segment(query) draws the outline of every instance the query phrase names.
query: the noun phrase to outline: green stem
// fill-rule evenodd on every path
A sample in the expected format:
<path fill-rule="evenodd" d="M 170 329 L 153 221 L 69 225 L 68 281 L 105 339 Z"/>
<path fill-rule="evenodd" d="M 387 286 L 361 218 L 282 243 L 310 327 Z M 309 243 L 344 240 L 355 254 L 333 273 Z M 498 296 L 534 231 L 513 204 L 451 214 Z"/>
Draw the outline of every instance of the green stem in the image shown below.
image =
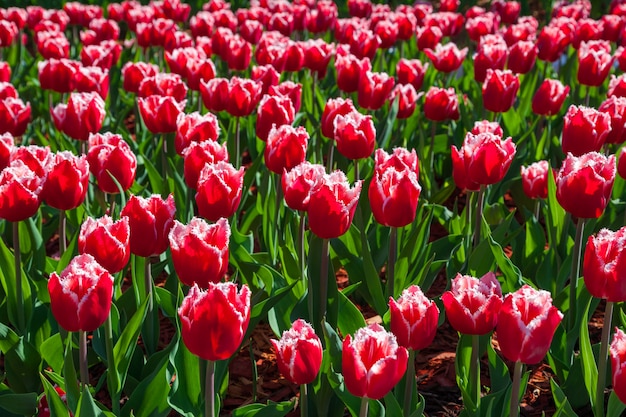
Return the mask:
<path fill-rule="evenodd" d="M 334 145 L 334 140 L 331 139 L 327 163 L 327 172 L 332 172 L 333 165 Z"/>
<path fill-rule="evenodd" d="M 514 371 L 513 382 L 511 394 L 510 408 L 510 412 L 509 417 L 517 417 L 519 413 L 519 395 L 523 365 L 522 361 L 517 361 L 515 364 Z"/>
<path fill-rule="evenodd" d="M 434 149 L 435 143 L 436 129 L 437 123 L 433 120 L 431 128 L 431 134 L 430 147 L 428 167 L 429 169 L 429 174 L 431 177 L 431 186 L 434 186 L 435 182 L 434 166 L 434 156 L 435 152 Z"/>
<path fill-rule="evenodd" d="M 234 165 L 236 169 L 240 169 L 239 168 L 241 164 L 240 145 L 240 117 L 236 117 L 235 120 L 236 125 L 235 128 L 235 150 Z"/>
<path fill-rule="evenodd" d="M 301 417 L 308 417 L 309 413 L 308 412 L 308 385 L 303 383 L 300 387 L 300 401 Z"/>
<path fill-rule="evenodd" d="M 486 186 L 481 184 L 478 192 L 477 203 L 476 201 L 477 207 L 475 217 L 474 244 L 474 248 L 477 247 L 480 242 L 481 236 L 481 231 L 482 221 L 484 202 L 484 197 Z"/>
<path fill-rule="evenodd" d="M 113 338 L 111 314 L 110 313 L 104 324 L 105 326 L 105 338 L 107 362 L 107 373 L 108 387 L 112 402 L 112 410 L 115 415 L 120 415 L 120 394 L 118 390 L 118 383 L 119 385 L 118 376 L 115 367 L 113 348 Z"/>
<path fill-rule="evenodd" d="M 354 177 L 355 177 L 354 181 L 357 182 L 360 180 L 359 164 L 359 160 L 355 158 L 354 163 Z"/>
<path fill-rule="evenodd" d="M 215 417 L 215 377 L 215 361 L 207 361 L 205 381 L 205 417 Z"/>
<path fill-rule="evenodd" d="M 362 397 L 360 411 L 359 416 L 362 417 L 366 417 L 368 416 L 368 412 L 369 400 L 367 397 Z"/>
<path fill-rule="evenodd" d="M 85 331 L 79 330 L 78 334 L 79 340 L 79 363 L 80 369 L 81 381 L 84 386 L 88 386 L 89 384 L 88 364 L 87 349 L 87 335 Z"/>
<path fill-rule="evenodd" d="M 472 349 L 470 367 L 470 382 L 474 396 L 475 403 L 477 408 L 479 405 L 481 396 L 480 381 L 480 366 L 479 349 L 480 351 L 479 342 L 479 335 L 472 335 Z"/>
<path fill-rule="evenodd" d="M 150 258 L 146 256 L 144 266 L 144 281 L 146 296 L 148 299 L 145 326 L 144 328 L 145 332 L 145 338 L 144 343 L 149 353 L 153 353 L 156 349 L 154 341 L 154 317 L 153 294 L 152 289 L 153 283 L 152 278 Z"/>
<path fill-rule="evenodd" d="M 59 255 L 62 256 L 67 249 L 66 233 L 66 229 L 67 219 L 65 210 L 60 210 L 59 215 L 59 228 L 58 232 L 59 234 Z"/>
<path fill-rule="evenodd" d="M 20 332 L 25 332 L 25 309 L 22 284 L 21 263 L 21 252 L 19 234 L 19 222 L 13 222 L 12 225 L 15 268 L 16 289 L 17 305 L 17 325 Z"/>
<path fill-rule="evenodd" d="M 598 378 L 595 405 L 596 411 L 595 416 L 604 416 L 604 395 L 607 367 L 607 361 L 610 338 L 610 333 L 614 304 L 613 302 L 607 301 L 606 303 L 600 350 L 598 370 Z"/>
<path fill-rule="evenodd" d="M 301 279 L 306 280 L 307 290 L 307 302 L 309 317 L 309 321 L 315 321 L 314 315 L 313 296 L 312 280 L 306 274 L 305 242 L 306 214 L 305 212 L 300 212 L 300 222 L 298 234 L 298 246 L 300 267 Z"/>
<path fill-rule="evenodd" d="M 405 388 L 403 409 L 403 413 L 405 417 L 410 416 L 412 409 L 411 410 L 413 388 L 416 384 L 415 377 L 415 356 L 416 352 L 412 349 L 408 349 L 409 353 L 408 364 L 406 373 L 405 384 Z"/>
<path fill-rule="evenodd" d="M 534 215 L 536 220 L 539 220 L 539 218 L 541 211 L 541 199 L 537 199 L 535 200 L 534 211 Z"/>
<path fill-rule="evenodd" d="M 576 232 L 572 257 L 572 265 L 570 279 L 570 288 L 569 311 L 568 315 L 569 317 L 569 328 L 573 330 L 576 324 L 577 294 L 577 282 L 580 275 L 580 262 L 582 247 L 582 241 L 584 232 L 584 228 L 586 219 L 579 218 L 577 223 Z"/>
<path fill-rule="evenodd" d="M 387 268 L 387 277 L 389 292 L 388 296 L 395 297 L 395 266 L 397 255 L 397 250 L 398 240 L 397 233 L 398 231 L 396 227 L 390 227 L 389 250 Z"/>
<path fill-rule="evenodd" d="M 329 239 L 323 239 L 322 242 L 321 261 L 320 276 L 320 296 L 319 305 L 320 309 L 319 312 L 320 316 L 317 320 L 316 326 L 319 330 L 318 336 L 323 339 L 323 334 L 321 330 L 322 326 L 322 323 L 325 319 L 327 309 L 328 287 L 328 278 L 329 256 Z"/>

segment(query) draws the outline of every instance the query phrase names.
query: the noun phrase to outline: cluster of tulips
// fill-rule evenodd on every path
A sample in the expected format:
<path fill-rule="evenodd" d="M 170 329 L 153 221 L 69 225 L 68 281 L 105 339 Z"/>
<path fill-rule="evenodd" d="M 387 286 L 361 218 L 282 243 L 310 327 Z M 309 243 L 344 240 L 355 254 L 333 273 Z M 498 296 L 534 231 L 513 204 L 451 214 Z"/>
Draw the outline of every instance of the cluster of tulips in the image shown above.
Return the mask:
<path fill-rule="evenodd" d="M 297 401 L 255 403 L 234 409 L 233 416 L 286 415 L 297 406 L 303 415 L 421 416 L 427 403 L 417 390 L 415 355 L 432 344 L 444 319 L 460 334 L 455 363 L 465 415 L 518 415 L 528 376 L 524 368 L 546 361 L 552 370 L 551 389 L 559 415 L 575 416 L 575 409 L 591 405 L 594 416 L 620 415 L 626 408 L 626 317 L 621 303 L 626 300 L 625 152 L 620 151 L 626 135 L 626 1 L 613 0 L 601 17 L 588 0 L 554 3 L 546 23 L 522 14 L 520 2 L 495 0 L 488 6 L 459 10 L 459 0 L 392 6 L 364 1 L 255 1 L 245 7 L 217 0 L 194 6 L 177 0 L 153 0 L 147 5 L 127 0 L 102 6 L 68 2 L 56 10 L 35 6 L 0 9 L 0 250 L 0 347 L 7 373 L 0 385 L 0 408 L 9 415 L 67 416 L 72 415 L 219 415 L 228 385 L 228 363 L 262 319 L 276 332 L 272 344 L 280 374 L 301 390 Z M 599 350 L 593 348 L 586 325 L 602 299 L 606 302 Z M 425 295 L 437 276 L 446 278 L 446 291 L 432 300 Z M 351 285 L 338 291 L 333 268 L 346 269 Z M 376 311 L 378 320 L 367 325 L 354 300 Z M 176 328 L 171 340 L 160 340 L 160 319 Z M 433 221 L 446 228 L 447 237 L 430 236 Z M 111 409 L 95 401 L 105 386 Z M 107 371 L 94 378 L 89 369 L 98 361 Z M 480 384 L 487 361 L 491 386 Z M 611 331 L 616 308 L 620 323 Z"/>

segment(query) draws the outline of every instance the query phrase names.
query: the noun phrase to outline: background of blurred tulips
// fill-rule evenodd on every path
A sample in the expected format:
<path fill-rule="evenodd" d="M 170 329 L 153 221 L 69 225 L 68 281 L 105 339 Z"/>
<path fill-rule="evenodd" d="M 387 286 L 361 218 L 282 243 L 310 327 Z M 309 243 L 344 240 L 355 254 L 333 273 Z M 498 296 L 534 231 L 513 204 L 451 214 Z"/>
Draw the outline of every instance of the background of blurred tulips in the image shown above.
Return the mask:
<path fill-rule="evenodd" d="M 626 154 L 626 1 L 540 0 L 534 2 L 446 0 L 407 2 L 280 0 L 169 0 L 102 2 L 3 0 L 0 7 L 0 416 L 235 416 L 375 417 L 464 416 L 620 416 L 626 409 Z"/>

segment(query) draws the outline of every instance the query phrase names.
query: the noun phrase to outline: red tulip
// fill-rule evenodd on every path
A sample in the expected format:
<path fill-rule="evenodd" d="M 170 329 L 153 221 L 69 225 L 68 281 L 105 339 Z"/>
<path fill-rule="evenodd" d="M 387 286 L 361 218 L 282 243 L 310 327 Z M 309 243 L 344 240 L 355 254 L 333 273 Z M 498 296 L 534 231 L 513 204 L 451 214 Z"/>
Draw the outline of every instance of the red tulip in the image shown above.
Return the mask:
<path fill-rule="evenodd" d="M 378 36 L 380 40 L 380 44 L 379 48 L 384 49 L 388 49 L 392 47 L 396 42 L 398 38 L 399 30 L 398 25 L 391 21 L 383 19 L 377 22 L 373 29 L 374 34 Z"/>
<path fill-rule="evenodd" d="M 159 255 L 167 249 L 168 245 L 168 235 L 170 230 L 173 225 L 176 208 L 173 195 L 171 194 L 164 200 L 158 195 L 153 195 L 148 198 L 139 197 L 132 195 L 119 215 L 129 217 L 129 224 L 131 232 L 130 239 L 130 249 L 133 254 L 144 257 L 149 257 L 155 255 Z"/>
<path fill-rule="evenodd" d="M 229 40 L 228 47 L 224 59 L 227 63 L 229 69 L 241 71 L 245 70 L 249 67 L 252 55 L 252 45 L 244 39 L 237 35 L 233 35 Z"/>
<path fill-rule="evenodd" d="M 379 73 L 368 71 L 364 71 L 359 78 L 358 95 L 358 102 L 359 106 L 365 109 L 374 110 L 381 108 L 389 96 L 394 85 L 394 78 L 385 73 Z"/>
<path fill-rule="evenodd" d="M 206 360 L 214 361 L 227 359 L 235 353 L 239 347 L 249 324 L 250 316 L 250 289 L 245 285 L 238 291 L 236 284 L 231 282 L 217 283 L 210 282 L 207 290 L 200 290 L 196 284 L 190 290 L 178 311 L 181 322 L 181 332 L 183 341 L 190 352 Z"/>
<path fill-rule="evenodd" d="M 444 293 L 441 298 L 446 311 L 446 316 L 452 327 L 460 333 L 472 335 L 483 335 L 492 331 L 496 326 L 499 312 L 503 302 L 501 287 L 494 273 L 490 272 L 479 279 L 471 276 L 458 274 L 452 282 L 452 289 Z"/>
<path fill-rule="evenodd" d="M 328 175 L 324 175 L 320 178 L 315 187 L 311 192 L 307 211 L 309 218 L 309 222 L 310 230 L 319 237 L 323 239 L 336 238 L 346 233 L 350 226 L 356 210 L 362 186 L 362 181 L 357 182 L 353 188 L 351 188 L 343 171 L 335 171 Z"/>
<path fill-rule="evenodd" d="M 258 21 L 254 20 L 246 20 L 240 25 L 239 29 L 239 33 L 243 39 L 254 45 L 257 45 L 264 31 L 264 27 L 262 23 Z"/>
<path fill-rule="evenodd" d="M 294 107 L 295 113 L 299 112 L 301 106 L 302 84 L 289 81 L 286 81 L 276 85 L 269 86 L 268 91 L 269 95 L 289 97 Z"/>
<path fill-rule="evenodd" d="M 398 112 L 396 117 L 399 119 L 405 119 L 411 117 L 415 111 L 417 101 L 423 93 L 418 94 L 413 85 L 409 84 L 403 85 L 399 84 L 395 86 L 390 95 L 390 102 L 393 102 L 397 97 L 398 101 Z"/>
<path fill-rule="evenodd" d="M 315 333 L 311 325 L 302 319 L 297 319 L 289 330 L 284 332 L 279 340 L 270 339 L 276 355 L 277 364 L 280 372 L 283 375 L 291 382 L 298 385 L 308 384 L 314 381 L 320 369 L 322 361 L 323 351 L 320 339 Z"/>
<path fill-rule="evenodd" d="M 78 157 L 68 151 L 63 151 L 57 153 L 48 169 L 46 181 L 42 190 L 42 197 L 45 203 L 52 207 L 61 210 L 70 210 L 75 208 L 82 204 L 85 199 L 89 184 L 89 164 L 85 155 Z"/>
<path fill-rule="evenodd" d="M 414 150 L 410 152 L 403 148 L 395 148 L 391 155 L 387 154 L 384 150 L 379 148 L 374 156 L 376 161 L 374 175 L 369 187 L 368 194 L 373 215 L 377 222 L 386 226 L 395 227 L 404 227 L 414 221 L 421 188 L 418 182 L 418 167 L 417 156 Z"/>
<path fill-rule="evenodd" d="M 45 90 L 51 90 L 63 93 L 68 93 L 74 89 L 74 76 L 80 66 L 79 62 L 66 59 L 51 59 L 49 60 L 38 62 L 38 75 L 41 88 Z"/>
<path fill-rule="evenodd" d="M 178 102 L 184 101 L 187 95 L 188 90 L 180 75 L 171 73 L 158 73 L 151 77 L 144 78 L 141 82 L 137 93 L 139 97 L 146 98 L 153 95 L 162 96 L 169 96 L 173 98 Z"/>
<path fill-rule="evenodd" d="M 0 80 L 0 100 L 4 100 L 8 98 L 19 98 L 18 93 L 15 87 L 9 82 L 1 82 Z"/>
<path fill-rule="evenodd" d="M 214 141 L 218 139 L 220 132 L 218 121 L 216 116 L 210 112 L 203 115 L 197 112 L 186 114 L 181 112 L 178 116 L 176 122 L 177 126 L 175 140 L 175 147 L 177 154 L 183 156 L 187 147 L 193 142 Z"/>
<path fill-rule="evenodd" d="M 304 67 L 308 68 L 311 72 L 316 73 L 318 79 L 324 79 L 330 60 L 334 54 L 334 45 L 326 43 L 323 39 L 309 39 L 303 43 L 304 55 Z"/>
<path fill-rule="evenodd" d="M 364 328 L 358 329 L 353 338 L 348 334 L 343 342 L 342 361 L 342 370 L 346 387 L 351 394 L 360 397 L 365 397 L 378 400 L 384 397 L 400 380 L 406 371 L 408 356 L 407 350 L 398 344 L 394 335 L 388 332 L 379 324 L 375 323 Z"/>
<path fill-rule="evenodd" d="M 280 75 L 273 66 L 268 64 L 266 65 L 254 66 L 251 71 L 251 79 L 258 82 L 262 84 L 261 96 L 262 96 L 268 93 L 270 86 L 279 84 Z"/>
<path fill-rule="evenodd" d="M 137 166 L 137 160 L 129 145 L 125 142 L 121 136 L 107 132 L 106 133 L 91 135 L 89 139 L 89 147 L 87 158 L 89 165 L 89 169 L 96 179 L 99 187 L 105 193 L 116 194 L 121 192 L 112 177 L 119 183 L 123 191 L 129 190 L 135 179 Z"/>
<path fill-rule="evenodd" d="M 469 38 L 478 43 L 482 37 L 489 34 L 494 34 L 499 26 L 500 20 L 499 15 L 491 12 L 486 12 L 478 16 L 472 18 L 468 18 L 465 24 L 465 27 L 468 33 Z"/>
<path fill-rule="evenodd" d="M 261 84 L 248 79 L 234 77 L 230 79 L 229 88 L 229 98 L 226 102 L 226 111 L 231 115 L 237 117 L 249 116 L 254 110 L 261 98 L 260 94 L 261 90 Z"/>
<path fill-rule="evenodd" d="M 72 24 L 82 26 L 88 26 L 91 21 L 102 17 L 103 13 L 102 7 L 95 5 L 84 5 L 78 2 L 71 1 L 66 3 L 63 7 L 63 9 L 67 14 L 69 18 L 69 22 Z"/>
<path fill-rule="evenodd" d="M 184 150 L 184 176 L 186 185 L 193 189 L 197 189 L 197 185 L 200 174 L 205 165 L 217 163 L 220 161 L 229 162 L 229 157 L 226 144 L 220 144 L 211 140 L 206 140 L 202 142 L 193 142 Z"/>
<path fill-rule="evenodd" d="M 197 184 L 197 192 L 195 196 L 199 214 L 206 219 L 210 221 L 216 221 L 222 217 L 228 218 L 235 213 L 241 200 L 243 184 L 244 167 L 237 170 L 228 162 L 219 161 L 218 163 L 205 165 L 200 174 Z"/>
<path fill-rule="evenodd" d="M 582 43 L 578 53 L 578 59 L 579 63 L 577 75 L 578 82 L 587 86 L 600 86 L 607 77 L 612 65 L 613 61 L 610 44 L 608 41 L 589 41 Z"/>
<path fill-rule="evenodd" d="M 16 160 L 0 172 L 0 218 L 13 222 L 22 221 L 34 215 L 39 208 L 41 199 L 40 194 L 45 180 L 32 171 L 23 161 Z"/>
<path fill-rule="evenodd" d="M 597 298 L 605 299 L 610 302 L 619 302 L 626 301 L 626 245 L 626 226 L 615 232 L 607 229 L 602 229 L 594 236 L 590 236 L 585 247 L 583 267 L 583 275 L 586 287 L 591 295 Z"/>
<path fill-rule="evenodd" d="M 13 42 L 19 33 L 18 28 L 14 23 L 7 20 L 2 19 L 0 22 L 0 48 L 5 48 L 10 46 Z"/>
<path fill-rule="evenodd" d="M 535 364 L 541 361 L 547 353 L 556 329 L 562 319 L 563 315 L 557 308 L 552 305 L 552 300 L 549 292 L 542 290 L 536 290 L 527 285 L 525 285 L 517 291 L 506 296 L 498 317 L 497 332 L 499 346 L 503 356 L 508 360 L 515 362 L 519 361 L 525 364 Z"/>
<path fill-rule="evenodd" d="M 507 66 L 514 74 L 526 74 L 534 67 L 537 54 L 537 49 L 533 41 L 518 41 L 509 48 L 509 56 Z"/>
<path fill-rule="evenodd" d="M 256 134 L 259 139 L 266 142 L 268 135 L 273 126 L 279 127 L 283 125 L 289 125 L 294 122 L 295 114 L 295 110 L 292 102 L 289 97 L 280 95 L 274 96 L 266 95 L 261 100 L 258 107 L 257 112 Z"/>
<path fill-rule="evenodd" d="M 449 73 L 457 70 L 461 65 L 467 53 L 468 49 L 467 47 L 459 50 L 455 43 L 451 42 L 445 45 L 437 44 L 434 50 L 429 48 L 424 49 L 424 53 L 428 56 L 437 70 L 445 73 Z"/>
<path fill-rule="evenodd" d="M 44 59 L 57 59 L 68 58 L 70 46 L 69 41 L 63 33 L 57 29 L 53 30 L 43 30 L 37 31 L 35 41 L 37 46 L 37 50 Z"/>
<path fill-rule="evenodd" d="M 186 104 L 186 100 L 178 101 L 174 98 L 170 96 L 153 95 L 146 98 L 139 98 L 138 103 L 139 111 L 147 129 L 153 133 L 172 133 L 177 131 L 177 118 L 184 110 Z"/>
<path fill-rule="evenodd" d="M 355 17 L 363 18 L 367 18 L 371 15 L 372 11 L 372 4 L 370 0 L 348 0 L 347 3 L 349 15 Z"/>
<path fill-rule="evenodd" d="M 396 73 L 398 84 L 411 84 L 417 91 L 421 88 L 426 70 L 428 69 L 428 64 L 423 65 L 419 60 L 415 59 L 409 60 L 402 57 L 398 62 L 396 68 Z"/>
<path fill-rule="evenodd" d="M 338 15 L 337 5 L 331 1 L 321 0 L 323 1 L 318 1 L 316 5 L 317 9 L 310 9 L 305 18 L 306 29 L 310 32 L 316 34 L 328 31 L 333 25 Z"/>
<path fill-rule="evenodd" d="M 576 156 L 580 156 L 586 153 L 599 151 L 604 144 L 606 138 L 611 130 L 611 116 L 608 114 L 589 107 L 571 105 L 564 119 L 562 135 L 562 146 L 564 154 L 570 152 Z"/>
<path fill-rule="evenodd" d="M 612 383 L 614 392 L 623 403 L 626 403 L 626 379 L 625 381 L 626 373 L 626 334 L 620 329 L 616 327 L 614 336 L 610 346 L 610 351 L 612 375 Z"/>
<path fill-rule="evenodd" d="M 475 135 L 468 131 L 462 147 L 458 149 L 453 144 L 452 149 L 453 177 L 459 189 L 478 190 L 481 185 L 487 185 L 496 183 L 502 180 L 506 174 L 515 156 L 516 148 L 510 137 L 503 141 L 501 137 L 492 133 L 482 133 Z"/>
<path fill-rule="evenodd" d="M 626 141 L 626 131 L 625 127 L 626 119 L 626 97 L 621 97 L 611 96 L 602 103 L 598 109 L 598 111 L 609 114 L 611 121 L 611 128 L 604 141 L 606 143 L 614 143 L 619 144 Z"/>
<path fill-rule="evenodd" d="M 85 32 L 81 32 L 80 38 L 82 43 L 85 45 L 96 44 L 106 40 L 118 40 L 120 33 L 120 28 L 116 21 L 111 19 L 98 18 L 90 21 L 88 25 L 89 30 Z"/>
<path fill-rule="evenodd" d="M 458 107 L 459 103 L 454 88 L 449 88 L 445 89 L 433 86 L 428 91 L 425 96 L 423 111 L 426 118 L 433 121 L 457 120 L 460 116 Z"/>
<path fill-rule="evenodd" d="M 356 110 L 351 100 L 339 97 L 335 99 L 331 98 L 326 102 L 321 118 L 321 131 L 324 136 L 328 138 L 334 138 L 334 120 L 339 115 L 345 115 Z"/>
<path fill-rule="evenodd" d="M 370 60 L 367 58 L 359 59 L 353 55 L 349 54 L 344 56 L 338 54 L 335 61 L 335 66 L 337 73 L 337 86 L 342 92 L 350 93 L 358 91 L 361 74 L 371 69 Z"/>
<path fill-rule="evenodd" d="M 556 176 L 556 196 L 559 203 L 564 209 L 576 217 L 585 218 L 598 218 L 603 212 L 610 198 L 616 172 L 615 159 L 614 155 L 607 157 L 594 151 L 577 157 L 569 152 Z"/>
<path fill-rule="evenodd" d="M 5 133 L 0 135 L 0 172 L 9 165 L 11 161 L 11 157 L 15 147 L 16 149 L 13 136 L 9 133 Z"/>
<path fill-rule="evenodd" d="M 474 62 L 474 79 L 481 84 L 485 80 L 487 71 L 489 69 L 496 70 L 494 69 L 503 70 L 507 59 L 508 53 L 507 46 L 503 38 L 498 35 L 484 35 L 481 39 L 476 53 L 473 58 Z"/>
<path fill-rule="evenodd" d="M 456 12 L 460 4 L 460 0 L 444 0 L 440 2 L 440 4 L 439 11 L 444 12 Z"/>
<path fill-rule="evenodd" d="M 536 162 L 527 167 L 521 166 L 521 172 L 522 184 L 524 193 L 531 199 L 545 199 L 548 195 L 548 174 L 550 167 L 548 161 L 542 160 L 543 161 Z"/>
<path fill-rule="evenodd" d="M 10 65 L 6 62 L 0 61 L 0 81 L 5 82 L 9 82 L 11 78 L 11 69 Z"/>
<path fill-rule="evenodd" d="M 483 102 L 485 109 L 494 112 L 506 112 L 512 107 L 516 97 L 520 85 L 518 77 L 509 70 L 502 71 L 500 70 L 487 70 L 486 78 L 482 86 L 482 90 Z"/>
<path fill-rule="evenodd" d="M 609 84 L 609 88 L 607 94 L 608 97 L 615 96 L 622 97 L 626 97 L 626 74 L 622 74 L 617 77 L 615 75 L 611 75 L 611 78 Z"/>
<path fill-rule="evenodd" d="M 215 224 L 209 224 L 201 218 L 193 217 L 187 226 L 175 220 L 169 234 L 169 241 L 174 267 L 179 278 L 182 283 L 189 286 L 197 285 L 206 289 L 210 283 L 219 283 L 228 270 L 230 227 L 228 221 L 224 218 L 220 218 Z"/>
<path fill-rule="evenodd" d="M 76 91 L 81 92 L 94 92 L 98 94 L 105 100 L 108 94 L 109 86 L 109 75 L 108 70 L 104 70 L 98 67 L 92 66 L 80 67 L 79 68 L 74 77 L 74 86 Z"/>
<path fill-rule="evenodd" d="M 98 132 L 103 124 L 105 116 L 105 104 L 101 97 L 95 93 L 71 93 L 68 104 L 59 104 L 53 109 L 51 109 L 51 114 L 56 128 L 72 138 L 83 141 L 87 140 L 90 134 Z"/>
<path fill-rule="evenodd" d="M 312 164 L 305 160 L 300 164 L 288 171 L 283 172 L 281 183 L 284 197 L 287 205 L 294 210 L 307 211 L 310 199 L 310 195 L 312 191 L 316 186 L 319 180 L 325 173 L 325 167 L 318 164 Z"/>
<path fill-rule="evenodd" d="M 587 18 L 576 21 L 577 25 L 572 41 L 572 45 L 575 49 L 579 49 L 583 43 L 594 40 L 598 40 L 602 39 L 603 34 L 604 30 L 604 24 L 602 20 L 596 20 L 588 18 Z"/>
<path fill-rule="evenodd" d="M 81 254 L 90 254 L 101 265 L 105 268 L 112 274 L 119 272 L 128 264 L 130 257 L 130 229 L 127 217 L 123 217 L 115 222 L 110 216 L 106 215 L 98 219 L 88 217 L 81 226 L 78 238 L 78 252 Z"/>
<path fill-rule="evenodd" d="M 427 347 L 433 342 L 436 332 L 439 314 L 439 310 L 434 302 L 426 297 L 418 286 L 413 285 L 402 291 L 403 292 L 396 302 L 391 296 L 389 300 L 390 314 L 390 324 L 391 330 L 398 340 L 398 344 L 408 349 L 419 350 Z"/>
<path fill-rule="evenodd" d="M 603 31 L 601 39 L 604 39 L 613 42 L 619 42 L 620 34 L 624 27 L 624 21 L 623 17 L 613 14 L 606 14 L 600 18 L 603 23 Z"/>
<path fill-rule="evenodd" d="M 61 327 L 68 331 L 94 331 L 103 324 L 109 314 L 112 302 L 113 278 L 109 272 L 105 269 L 89 254 L 83 254 L 74 258 L 59 276 L 55 271 L 51 274 L 48 283 L 48 290 L 50 294 L 50 307 L 53 315 Z"/>
<path fill-rule="evenodd" d="M 547 25 L 549 26 L 544 26 L 539 34 L 536 45 L 537 45 L 537 57 L 543 61 L 552 62 L 557 61 L 564 52 L 570 42 L 570 38 L 567 33 L 557 26 Z"/>
<path fill-rule="evenodd" d="M 535 39 L 538 25 L 530 24 L 527 22 L 520 22 L 509 26 L 505 28 L 502 35 L 506 42 L 509 47 L 520 41 L 533 41 L 533 45 Z M 535 50 L 537 49 L 535 44 Z M 536 23 L 536 19 L 534 22 Z"/>
<path fill-rule="evenodd" d="M 417 46 L 420 51 L 423 51 L 427 49 L 434 50 L 443 38 L 443 34 L 441 30 L 438 26 L 424 26 L 416 28 L 416 38 Z"/>
<path fill-rule="evenodd" d="M 626 150 L 622 149 L 619 156 L 617 166 L 617 172 L 621 178 L 626 179 Z"/>
<path fill-rule="evenodd" d="M 9 97 L 0 101 L 0 134 L 5 133 L 9 133 L 16 137 L 22 136 L 26 130 L 31 117 L 31 110 L 30 103 L 24 104 L 21 99 Z"/>
<path fill-rule="evenodd" d="M 338 114 L 334 120 L 334 138 L 337 143 L 337 150 L 344 156 L 349 159 L 361 159 L 369 157 L 374 150 L 376 143 L 376 131 L 371 116 L 362 114 L 357 111 L 352 111 L 344 115 Z"/>
<path fill-rule="evenodd" d="M 103 44 L 91 45 L 83 46 L 80 57 L 81 59 L 81 63 L 85 66 L 96 66 L 108 71 L 112 66 L 116 65 L 121 53 L 121 46 L 114 41 L 109 45 L 106 40 Z"/>
<path fill-rule="evenodd" d="M 140 61 L 138 62 L 127 62 L 122 69 L 123 87 L 127 92 L 136 93 L 139 91 L 139 86 L 144 79 L 155 76 L 159 73 L 159 69 L 156 65 Z"/>
<path fill-rule="evenodd" d="M 471 131 L 472 134 L 477 135 L 481 133 L 491 133 L 497 136 L 502 137 L 503 135 L 503 131 L 500 125 L 496 122 L 490 122 L 486 120 L 482 120 L 480 121 L 476 121 Z"/>
<path fill-rule="evenodd" d="M 309 136 L 305 128 L 301 126 L 296 129 L 290 125 L 283 125 L 281 126 L 273 126 L 268 135 L 267 142 L 264 152 L 265 164 L 269 170 L 280 175 L 284 171 L 288 171 L 303 162 L 306 158 L 306 153 Z"/>
<path fill-rule="evenodd" d="M 534 113 L 538 115 L 551 116 L 559 113 L 566 98 L 570 90 L 570 86 L 564 86 L 559 80 L 553 79 L 545 79 L 533 97 L 532 102 L 532 108 Z"/>
<path fill-rule="evenodd" d="M 204 106 L 213 112 L 218 112 L 226 110 L 227 102 L 229 98 L 229 80 L 222 78 L 215 78 L 207 81 L 201 80 L 200 83 L 200 91 Z"/>

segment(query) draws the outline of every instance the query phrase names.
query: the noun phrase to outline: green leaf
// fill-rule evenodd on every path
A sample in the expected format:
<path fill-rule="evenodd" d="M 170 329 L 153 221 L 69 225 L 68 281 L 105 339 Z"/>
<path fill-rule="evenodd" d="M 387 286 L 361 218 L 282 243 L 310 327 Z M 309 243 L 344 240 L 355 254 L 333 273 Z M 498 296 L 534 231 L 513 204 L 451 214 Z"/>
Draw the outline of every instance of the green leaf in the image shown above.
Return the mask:
<path fill-rule="evenodd" d="M 475 410 L 478 406 L 475 399 L 472 394 L 472 385 L 473 381 L 470 380 L 470 373 L 472 350 L 472 336 L 461 334 L 457 346 L 455 361 L 455 371 L 457 384 L 461 391 L 464 406 L 471 410 Z"/>
<path fill-rule="evenodd" d="M 240 407 L 233 411 L 232 417 L 283 417 L 289 413 L 290 411 L 294 409 L 294 403 L 289 401 L 277 403 L 270 401 L 266 404 L 251 404 Z"/>
<path fill-rule="evenodd" d="M 189 351 L 185 345 L 179 342 L 174 354 L 170 359 L 174 364 L 177 376 L 172 387 L 172 393 L 168 400 L 173 409 L 182 415 L 189 417 L 193 417 L 200 415 L 204 412 L 203 406 L 204 402 L 202 388 L 200 359 Z"/>
<path fill-rule="evenodd" d="M 0 350 L 5 354 L 10 350 L 17 344 L 19 343 L 20 339 L 18 335 L 10 328 L 4 324 L 0 322 Z"/>
<path fill-rule="evenodd" d="M 75 417 L 105 417 L 105 415 L 99 407 L 96 404 L 89 391 L 88 387 L 84 386 L 79 399 L 77 412 Z"/>
<path fill-rule="evenodd" d="M 69 413 L 65 404 L 54 387 L 53 386 L 44 375 L 40 375 L 41 380 L 43 384 L 46 397 L 50 411 L 50 417 L 69 417 Z"/>
<path fill-rule="evenodd" d="M 0 384 L 0 409 L 3 409 L 11 413 L 19 415 L 34 415 L 37 411 L 37 394 L 33 392 L 27 393 L 15 393 L 4 384 Z"/>
<path fill-rule="evenodd" d="M 592 349 L 589 337 L 587 320 L 582 320 L 580 327 L 580 350 L 582 359 L 584 382 L 586 388 L 593 408 L 595 409 L 595 403 L 598 375 L 598 371 L 594 355 Z M 590 302 L 588 302 L 582 317 L 588 317 Z"/>
<path fill-rule="evenodd" d="M 614 389 L 610 394 L 607 408 L 607 412 L 606 417 L 618 417 L 623 416 L 624 409 L 626 411 L 626 405 L 616 396 Z"/>
<path fill-rule="evenodd" d="M 7 352 L 5 359 L 5 367 L 9 383 L 13 390 L 18 393 L 37 392 L 40 390 L 40 380 L 39 373 L 41 365 L 41 358 L 35 347 L 29 342 L 20 337 L 20 340 L 12 349 Z"/>
<path fill-rule="evenodd" d="M 490 343 L 487 344 L 487 349 L 489 368 L 489 373 L 491 381 L 491 392 L 499 392 L 508 389 L 511 384 L 511 380 L 508 368 L 505 363 L 496 352 Z"/>
<path fill-rule="evenodd" d="M 577 417 L 577 415 L 572 408 L 565 394 L 555 381 L 551 377 L 550 382 L 556 407 L 555 417 Z"/>
<path fill-rule="evenodd" d="M 338 326 L 342 334 L 354 334 L 358 329 L 367 326 L 362 313 L 358 309 L 346 296 L 343 292 L 339 291 L 338 296 L 339 303 Z"/>
<path fill-rule="evenodd" d="M 60 333 L 56 333 L 44 341 L 40 346 L 40 351 L 43 359 L 56 373 L 61 373 L 64 363 L 64 345 Z"/>
<path fill-rule="evenodd" d="M 5 266 L 0 269 L 0 281 L 7 297 L 9 319 L 17 328 L 18 309 L 22 304 L 25 310 L 24 315 L 27 323 L 32 309 L 30 284 L 23 269 L 21 273 L 23 302 L 19 303 L 17 298 L 16 279 L 15 260 L 13 252 L 7 247 L 2 239 L 0 239 L 0 265 Z"/>

